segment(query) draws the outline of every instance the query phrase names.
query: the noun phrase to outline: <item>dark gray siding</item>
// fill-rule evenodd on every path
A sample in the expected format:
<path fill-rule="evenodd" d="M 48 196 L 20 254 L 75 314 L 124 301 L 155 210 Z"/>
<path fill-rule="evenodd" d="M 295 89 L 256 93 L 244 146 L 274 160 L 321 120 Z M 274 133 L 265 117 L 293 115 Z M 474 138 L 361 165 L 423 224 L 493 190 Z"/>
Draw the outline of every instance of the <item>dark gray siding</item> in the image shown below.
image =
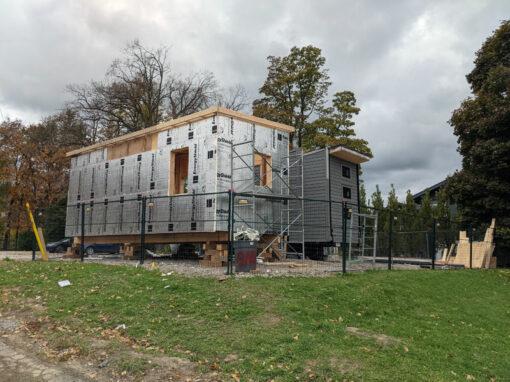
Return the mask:
<path fill-rule="evenodd" d="M 333 211 L 332 216 L 334 231 L 334 241 L 337 243 L 341 243 L 342 239 L 342 219 L 341 202 L 347 203 L 347 207 L 351 209 L 354 213 L 358 211 L 358 197 L 356 165 L 332 156 L 330 158 L 331 194 L 331 199 L 333 202 Z M 349 199 L 343 197 L 343 189 L 345 186 L 351 190 L 351 198 Z M 350 178 L 343 177 L 342 166 L 350 168 Z M 350 226 L 350 221 L 348 221 L 347 240 L 350 234 L 349 230 Z M 353 236 L 356 236 L 356 232 L 353 232 Z"/>
<path fill-rule="evenodd" d="M 304 197 L 307 199 L 324 200 L 328 200 L 327 154 L 325 149 L 305 154 L 303 163 L 304 185 Z M 329 218 L 329 203 L 325 202 L 313 201 L 306 200 L 304 204 L 305 228 L 305 242 L 327 242 L 331 241 Z"/>
<path fill-rule="evenodd" d="M 316 201 L 306 200 L 304 209 L 305 221 L 305 242 L 331 242 L 332 236 L 335 243 L 340 244 L 342 240 L 342 202 L 346 202 L 353 212 L 357 212 L 358 195 L 357 182 L 357 168 L 355 164 L 344 161 L 332 156 L 328 156 L 328 152 L 325 148 L 304 155 L 304 199 L 315 199 Z M 343 197 L 343 187 L 351 188 L 351 198 L 347 199 Z M 344 177 L 342 173 L 342 166 L 350 167 L 350 178 Z M 330 204 L 326 201 L 330 200 L 330 185 L 328 177 L 328 166 L 330 166 L 329 173 L 331 177 L 331 221 L 330 218 Z M 349 239 L 350 220 L 348 222 L 347 239 Z M 291 241 L 296 239 L 292 234 Z M 355 238 L 358 232 L 353 232 Z"/>

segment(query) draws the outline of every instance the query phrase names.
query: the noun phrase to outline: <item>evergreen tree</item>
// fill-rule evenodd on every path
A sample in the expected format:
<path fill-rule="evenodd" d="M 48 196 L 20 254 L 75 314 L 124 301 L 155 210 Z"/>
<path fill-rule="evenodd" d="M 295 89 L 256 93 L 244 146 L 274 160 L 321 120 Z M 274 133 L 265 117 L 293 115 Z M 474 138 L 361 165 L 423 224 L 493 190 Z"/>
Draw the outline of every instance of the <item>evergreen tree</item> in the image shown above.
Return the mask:
<path fill-rule="evenodd" d="M 436 199 L 437 197 L 437 203 L 433 210 L 433 217 L 440 223 L 445 223 L 451 220 L 450 205 L 447 193 L 445 189 L 441 188 L 438 193 Z"/>
<path fill-rule="evenodd" d="M 418 231 L 419 224 L 418 223 L 418 210 L 411 192 L 407 190 L 405 203 L 403 207 L 403 212 L 402 217 L 404 230 L 410 233 L 405 237 L 404 241 L 404 245 L 405 249 L 409 256 L 414 256 L 418 251 L 420 247 L 420 243 L 419 234 L 415 234 L 414 232 Z"/>
<path fill-rule="evenodd" d="M 360 192 L 359 197 L 360 207 L 361 213 L 367 213 L 369 212 L 368 205 L 369 202 L 367 202 L 366 191 L 364 184 L 364 182 L 360 181 Z"/>
<path fill-rule="evenodd" d="M 424 231 L 429 230 L 432 224 L 433 217 L 433 213 L 430 195 L 427 191 L 422 199 L 420 207 L 418 211 L 418 218 L 417 222 L 419 225 L 417 228 Z"/>
<path fill-rule="evenodd" d="M 362 139 L 356 138 L 356 134 L 353 127 L 355 123 L 351 118 L 359 113 L 360 108 L 356 106 L 356 99 L 354 93 L 350 91 L 343 91 L 335 94 L 332 102 L 333 106 L 322 110 L 319 118 L 307 126 L 303 146 L 306 149 L 311 149 L 330 146 L 342 145 L 366 155 L 372 158 L 372 152 L 368 146 L 368 142 Z"/>
<path fill-rule="evenodd" d="M 387 207 L 396 213 L 398 212 L 400 206 L 398 200 L 398 198 L 396 194 L 396 191 L 393 184 L 391 184 L 390 189 L 390 191 L 388 195 Z"/>
<path fill-rule="evenodd" d="M 376 185 L 376 191 L 372 194 L 371 199 L 373 208 L 374 208 L 377 210 L 382 211 L 384 207 L 384 202 L 382 196 L 382 194 L 380 190 L 379 185 Z"/>

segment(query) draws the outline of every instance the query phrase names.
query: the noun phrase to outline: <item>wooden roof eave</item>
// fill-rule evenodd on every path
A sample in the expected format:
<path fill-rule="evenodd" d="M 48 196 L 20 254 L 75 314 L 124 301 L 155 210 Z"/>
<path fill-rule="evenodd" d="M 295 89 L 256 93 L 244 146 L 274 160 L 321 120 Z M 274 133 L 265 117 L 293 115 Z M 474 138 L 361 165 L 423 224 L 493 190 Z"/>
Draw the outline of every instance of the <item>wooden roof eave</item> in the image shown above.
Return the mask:
<path fill-rule="evenodd" d="M 287 125 L 235 111 L 221 107 L 211 107 L 199 112 L 167 121 L 154 126 L 130 133 L 114 138 L 88 146 L 70 151 L 66 153 L 67 158 L 94 151 L 102 148 L 111 146 L 131 140 L 161 132 L 170 129 L 176 128 L 184 125 L 202 120 L 212 116 L 219 115 L 233 117 L 242 121 L 252 123 L 271 128 L 284 132 L 291 133 L 295 131 L 293 127 Z"/>
<path fill-rule="evenodd" d="M 330 148 L 329 153 L 331 155 L 338 158 L 355 164 L 359 164 L 364 163 L 370 160 L 370 157 L 347 148 L 342 146 L 338 146 L 333 148 Z"/>

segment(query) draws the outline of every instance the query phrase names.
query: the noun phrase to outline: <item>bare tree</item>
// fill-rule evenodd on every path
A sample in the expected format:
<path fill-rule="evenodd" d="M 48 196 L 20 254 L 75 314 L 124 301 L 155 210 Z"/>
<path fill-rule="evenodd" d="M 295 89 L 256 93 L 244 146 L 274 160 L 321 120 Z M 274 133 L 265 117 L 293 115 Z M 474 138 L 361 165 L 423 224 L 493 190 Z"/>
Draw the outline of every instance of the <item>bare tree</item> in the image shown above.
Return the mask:
<path fill-rule="evenodd" d="M 237 84 L 222 91 L 218 93 L 215 102 L 218 105 L 232 110 L 239 111 L 245 109 L 248 104 L 248 100 L 247 93 L 245 89 L 241 84 Z"/>
<path fill-rule="evenodd" d="M 78 113 L 88 128 L 88 138 L 93 142 L 149 127 L 162 121 L 190 114 L 216 104 L 236 110 L 244 108 L 247 104 L 246 92 L 239 84 L 224 91 L 220 89 L 213 74 L 209 72 L 194 73 L 188 76 L 182 76 L 171 72 L 167 60 L 168 49 L 163 47 L 153 50 L 144 47 L 135 39 L 124 51 L 124 58 L 113 61 L 103 81 L 92 81 L 86 85 L 69 85 L 68 89 L 75 99 L 68 105 Z"/>
<path fill-rule="evenodd" d="M 164 103 L 167 96 L 165 83 L 168 67 L 166 62 L 167 54 L 167 48 L 159 48 L 155 50 L 146 49 L 135 39 L 124 51 L 124 58 L 116 60 L 112 63 L 103 81 L 93 81 L 87 85 L 70 85 L 68 89 L 74 97 L 71 107 L 79 112 L 83 119 L 91 125 L 93 139 L 101 138 L 98 130 L 103 130 L 104 134 L 112 136 L 145 128 L 156 124 L 162 120 Z"/>
<path fill-rule="evenodd" d="M 180 78 L 176 76 L 171 76 L 167 82 L 168 105 L 166 111 L 166 117 L 171 119 L 190 114 L 201 110 L 210 106 L 218 95 L 218 87 L 214 75 L 208 71 L 203 73 L 197 73 L 184 78 Z"/>

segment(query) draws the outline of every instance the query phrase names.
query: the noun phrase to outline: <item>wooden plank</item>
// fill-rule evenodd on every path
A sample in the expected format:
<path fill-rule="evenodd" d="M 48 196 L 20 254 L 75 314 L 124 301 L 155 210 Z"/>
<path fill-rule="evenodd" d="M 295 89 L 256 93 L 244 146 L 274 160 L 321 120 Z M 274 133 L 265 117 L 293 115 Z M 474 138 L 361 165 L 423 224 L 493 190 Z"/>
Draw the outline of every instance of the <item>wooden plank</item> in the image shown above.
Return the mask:
<path fill-rule="evenodd" d="M 212 249 L 206 249 L 205 252 L 206 255 L 215 256 L 219 256 L 224 255 L 228 253 L 228 250 L 224 249 L 220 250 Z"/>
<path fill-rule="evenodd" d="M 228 241 L 228 232 L 224 231 L 217 231 L 215 232 L 197 232 L 175 233 L 156 233 L 146 234 L 145 239 L 145 243 L 162 244 L 195 243 L 201 243 L 209 241 Z M 122 243 L 138 245 L 140 241 L 140 235 L 105 235 L 103 236 L 85 236 L 85 243 L 108 244 L 115 244 Z M 74 238 L 74 243 L 79 244 L 80 242 L 80 236 Z"/>
<path fill-rule="evenodd" d="M 121 158 L 127 156 L 145 152 L 153 150 L 153 144 L 154 134 L 149 136 L 143 136 L 138 138 L 123 142 L 119 142 L 108 147 L 107 154 L 107 159 L 110 160 Z M 154 150 L 157 149 L 157 135 L 155 135 L 156 141 Z"/>
<path fill-rule="evenodd" d="M 154 151 L 158 149 L 158 134 L 156 133 L 151 135 L 151 150 Z"/>
<path fill-rule="evenodd" d="M 204 251 L 211 250 L 223 251 L 227 251 L 228 249 L 228 243 L 224 243 L 208 242 L 209 243 L 205 243 L 203 246 Z"/>
<path fill-rule="evenodd" d="M 451 245 L 445 260 L 445 263 L 448 264 L 448 263 L 452 257 L 453 254 L 456 246 L 456 244 L 451 244 Z"/>
<path fill-rule="evenodd" d="M 494 218 L 493 218 L 490 225 L 487 229 L 484 237 L 484 241 L 486 242 L 493 243 L 494 241 L 495 220 Z"/>

